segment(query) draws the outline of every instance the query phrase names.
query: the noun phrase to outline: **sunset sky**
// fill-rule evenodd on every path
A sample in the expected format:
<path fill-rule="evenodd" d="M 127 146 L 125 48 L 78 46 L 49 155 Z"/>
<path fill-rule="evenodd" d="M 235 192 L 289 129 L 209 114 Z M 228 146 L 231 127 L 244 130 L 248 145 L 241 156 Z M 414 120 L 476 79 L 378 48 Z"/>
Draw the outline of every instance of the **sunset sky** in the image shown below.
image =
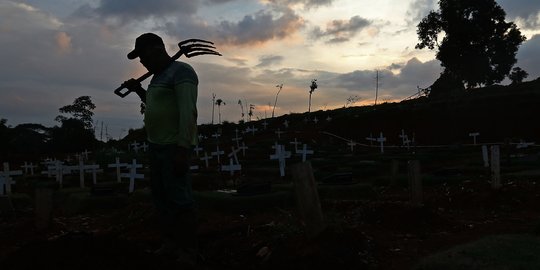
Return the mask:
<path fill-rule="evenodd" d="M 254 119 L 270 116 L 278 89 L 275 85 L 284 84 L 276 106 L 276 115 L 305 112 L 308 108 L 309 86 L 312 79 L 317 79 L 319 87 L 313 94 L 312 111 L 343 107 L 350 96 L 358 96 L 360 100 L 356 105 L 373 104 L 375 96 L 375 73 L 380 71 L 379 101 L 398 101 L 415 93 L 418 87 L 430 87 L 441 71 L 440 64 L 430 50 L 416 50 L 416 25 L 429 11 L 438 8 L 435 0 L 161 0 L 144 1 L 123 0 L 0 0 L 0 118 L 5 118 L 11 126 L 23 123 L 39 123 L 49 127 L 59 124 L 53 120 L 59 113 L 58 109 L 82 95 L 90 95 L 96 106 L 94 120 L 107 126 L 111 136 L 117 138 L 126 134 L 128 129 L 142 127 L 139 98 L 134 94 L 122 99 L 112 93 L 124 80 L 144 74 L 145 70 L 137 60 L 129 61 L 125 55 L 133 48 L 135 37 L 146 32 L 153 32 L 162 36 L 171 55 L 178 50 L 177 42 L 191 37 L 213 40 L 223 56 L 201 56 L 188 59 L 182 58 L 196 69 L 200 79 L 198 103 L 200 124 L 212 122 L 212 93 L 227 103 L 222 108 L 222 120 L 236 122 L 241 119 L 239 102 L 255 105 Z M 527 38 L 520 48 L 516 65 L 528 71 L 530 80 L 540 77 L 540 0 L 498 0 L 507 13 L 507 21 L 514 21 Z"/>

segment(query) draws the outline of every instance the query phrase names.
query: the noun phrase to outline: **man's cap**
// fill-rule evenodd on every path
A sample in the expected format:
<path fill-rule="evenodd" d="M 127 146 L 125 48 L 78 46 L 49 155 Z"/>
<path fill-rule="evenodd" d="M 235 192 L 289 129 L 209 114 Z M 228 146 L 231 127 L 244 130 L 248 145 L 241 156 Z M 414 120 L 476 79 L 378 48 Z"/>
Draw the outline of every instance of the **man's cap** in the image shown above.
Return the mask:
<path fill-rule="evenodd" d="M 128 59 L 134 59 L 138 57 L 139 57 L 140 52 L 152 47 L 165 48 L 162 38 L 157 35 L 153 33 L 145 33 L 136 38 L 135 44 L 135 48 L 127 55 Z"/>

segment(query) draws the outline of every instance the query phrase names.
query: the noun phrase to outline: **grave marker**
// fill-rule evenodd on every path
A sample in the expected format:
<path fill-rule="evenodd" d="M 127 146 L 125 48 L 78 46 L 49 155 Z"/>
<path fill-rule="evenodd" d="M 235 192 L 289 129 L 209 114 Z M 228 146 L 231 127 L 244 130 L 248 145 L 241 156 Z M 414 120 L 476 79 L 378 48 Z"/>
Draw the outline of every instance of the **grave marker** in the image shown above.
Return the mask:
<path fill-rule="evenodd" d="M 141 146 L 141 147 L 143 150 L 143 152 L 147 152 L 147 151 L 149 147 L 146 143 L 147 142 L 143 142 Z"/>
<path fill-rule="evenodd" d="M 119 157 L 116 157 L 115 161 L 116 162 L 112 164 L 108 164 L 108 167 L 111 168 L 116 168 L 116 172 L 117 180 L 118 183 L 121 183 L 121 168 L 123 167 L 127 167 L 127 163 L 120 163 L 120 161 Z"/>
<path fill-rule="evenodd" d="M 294 145 L 295 151 L 296 152 L 298 152 L 298 145 L 302 143 L 300 142 L 298 142 L 296 137 L 294 140 L 294 142 L 290 142 L 290 144 Z"/>
<path fill-rule="evenodd" d="M 358 145 L 356 144 L 358 143 L 354 142 L 352 139 L 346 144 L 350 146 L 351 152 L 354 152 L 354 146 Z"/>
<path fill-rule="evenodd" d="M 387 138 L 383 137 L 383 133 L 381 131 L 380 136 L 381 137 L 377 138 L 377 142 L 381 143 L 380 144 L 380 149 L 381 153 L 384 153 L 384 142 L 387 140 L 385 139 Z"/>
<path fill-rule="evenodd" d="M 235 141 L 238 148 L 239 147 L 240 147 L 239 143 L 242 138 L 243 137 L 239 137 L 238 134 L 238 129 L 235 129 L 235 138 L 232 139 L 232 141 Z"/>
<path fill-rule="evenodd" d="M 519 144 L 517 144 L 516 149 L 524 149 L 530 147 L 528 146 L 532 146 L 536 143 L 532 142 L 526 142 L 522 140 L 521 139 Z"/>
<path fill-rule="evenodd" d="M 286 128 L 290 127 L 289 126 L 289 121 L 287 120 L 286 119 L 283 123 L 283 124 L 285 127 Z"/>
<path fill-rule="evenodd" d="M 501 185 L 500 168 L 500 147 L 497 145 L 492 145 L 490 151 L 491 149 L 491 172 L 492 180 L 491 178 L 492 184 L 492 188 L 496 190 L 500 188 L 501 188 L 502 184 Z"/>
<path fill-rule="evenodd" d="M 265 131 L 267 128 L 268 124 L 265 120 L 262 124 L 264 128 Z"/>
<path fill-rule="evenodd" d="M 193 150 L 196 152 L 196 155 L 199 156 L 199 152 L 203 150 L 204 149 L 197 144 L 196 147 L 195 146 Z"/>
<path fill-rule="evenodd" d="M 329 115 L 326 119 L 327 122 L 330 122 L 332 119 Z"/>
<path fill-rule="evenodd" d="M 317 117 L 314 117 L 313 121 L 316 125 L 318 122 L 319 121 Z"/>
<path fill-rule="evenodd" d="M 314 151 L 312 150 L 307 150 L 307 145 L 305 144 L 303 144 L 303 149 L 299 151 L 297 149 L 296 153 L 299 154 L 303 155 L 302 156 L 302 162 L 306 162 L 307 155 L 310 154 L 314 154 Z"/>
<path fill-rule="evenodd" d="M 231 159 L 230 157 L 229 162 L 230 160 L 229 165 L 221 165 L 221 171 L 230 171 L 230 175 L 233 176 L 235 171 L 241 171 L 241 164 L 234 164 L 232 157 Z"/>
<path fill-rule="evenodd" d="M 134 150 L 137 155 L 138 153 L 139 148 L 140 150 L 140 144 L 136 141 L 135 141 L 131 144 L 130 145 L 132 150 Z"/>
<path fill-rule="evenodd" d="M 411 200 L 412 205 L 417 206 L 421 206 L 423 203 L 423 196 L 422 183 L 420 171 L 420 162 L 417 160 L 409 160 L 408 163 L 408 172 L 409 184 Z"/>
<path fill-rule="evenodd" d="M 3 195 L 9 195 L 12 193 L 12 189 L 11 185 L 16 183 L 12 178 L 11 176 L 18 176 L 23 175 L 22 171 L 20 170 L 10 171 L 9 165 L 10 164 L 6 162 L 4 163 L 3 164 L 3 171 L 0 171 L 0 183 L 0 196 Z M 5 190 L 4 188 L 5 185 Z"/>
<path fill-rule="evenodd" d="M 224 154 L 224 151 L 220 150 L 219 145 L 217 145 L 216 150 L 215 152 L 211 152 L 212 157 L 213 156 L 217 156 L 217 160 L 218 164 L 222 164 L 220 162 L 220 156 Z"/>
<path fill-rule="evenodd" d="M 24 169 L 24 174 L 26 175 L 28 174 L 28 170 L 30 170 L 30 175 L 34 175 L 34 168 L 37 168 L 38 166 L 32 164 L 34 163 L 30 163 L 28 164 L 25 160 L 24 165 L 23 165 L 20 167 Z"/>
<path fill-rule="evenodd" d="M 369 137 L 366 137 L 366 140 L 370 142 L 370 146 L 372 146 L 374 141 L 377 141 L 377 138 L 374 138 L 372 134 L 371 133 Z"/>
<path fill-rule="evenodd" d="M 129 187 L 128 192 L 131 193 L 134 191 L 135 179 L 144 179 L 144 174 L 138 174 L 136 170 L 138 169 L 136 168 L 142 168 L 142 164 L 137 164 L 136 159 L 133 159 L 131 164 L 128 164 L 127 167 L 129 169 L 129 173 L 125 173 L 121 174 L 121 177 L 128 178 L 130 179 Z"/>
<path fill-rule="evenodd" d="M 204 153 L 204 157 L 201 157 L 200 160 L 204 160 L 205 162 L 206 168 L 210 167 L 209 166 L 209 160 L 212 159 L 212 156 L 208 156 L 206 150 Z"/>
<path fill-rule="evenodd" d="M 245 144 L 246 143 L 242 142 L 242 146 L 239 147 L 240 150 L 241 148 L 243 155 L 244 158 L 245 156 L 245 150 L 249 149 L 248 148 Z"/>
<path fill-rule="evenodd" d="M 281 134 L 286 133 L 282 131 L 278 128 L 277 131 L 274 132 L 278 135 L 278 139 L 281 139 Z"/>
<path fill-rule="evenodd" d="M 306 232 L 308 237 L 313 238 L 319 235 L 326 227 L 322 211 L 317 187 L 310 162 L 303 162 L 292 166 L 292 175 L 298 211 L 306 227 Z"/>
<path fill-rule="evenodd" d="M 473 137 L 473 144 L 476 145 L 477 143 L 477 138 L 480 134 L 479 132 L 475 132 L 473 133 L 469 133 L 469 136 L 472 137 Z"/>
<path fill-rule="evenodd" d="M 489 166 L 489 157 L 487 145 L 482 145 L 482 149 L 483 163 L 485 168 L 488 168 Z"/>
<path fill-rule="evenodd" d="M 276 160 L 276 158 L 279 162 L 279 166 L 280 172 L 281 177 L 285 176 L 286 159 L 291 157 L 291 152 L 285 151 L 285 147 L 282 145 L 278 145 L 277 149 L 275 154 L 270 156 L 271 161 L 272 160 Z"/>

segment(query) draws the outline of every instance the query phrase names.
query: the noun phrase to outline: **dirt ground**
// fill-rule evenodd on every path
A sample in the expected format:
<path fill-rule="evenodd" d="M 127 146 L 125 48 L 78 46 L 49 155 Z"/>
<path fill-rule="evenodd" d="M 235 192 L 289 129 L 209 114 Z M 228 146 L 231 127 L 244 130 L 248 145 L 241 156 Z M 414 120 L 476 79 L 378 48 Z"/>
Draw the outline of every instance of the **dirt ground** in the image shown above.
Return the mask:
<path fill-rule="evenodd" d="M 421 258 L 455 245 L 475 240 L 487 235 L 517 233 L 537 233 L 540 217 L 540 186 L 534 181 L 507 182 L 499 191 L 492 191 L 488 183 L 480 181 L 466 181 L 453 187 L 445 184 L 424 188 L 424 206 L 416 207 L 408 204 L 409 196 L 407 190 L 401 188 L 391 189 L 384 187 L 376 188 L 376 197 L 358 201 L 323 201 L 322 205 L 328 229 L 316 238 L 308 239 L 304 236 L 303 225 L 293 208 L 275 208 L 267 210 L 238 213 L 200 209 L 199 239 L 201 258 L 198 269 L 411 269 Z M 87 214 L 71 216 L 55 215 L 49 229 L 42 231 L 35 230 L 33 208 L 23 209 L 2 217 L 0 224 L 0 264 L 3 269 L 34 269 L 46 266 L 52 269 L 166 269 L 174 268 L 185 269 L 174 261 L 151 254 L 160 244 L 152 205 L 148 203 L 138 203 L 124 208 L 111 210 L 101 209 Z"/>

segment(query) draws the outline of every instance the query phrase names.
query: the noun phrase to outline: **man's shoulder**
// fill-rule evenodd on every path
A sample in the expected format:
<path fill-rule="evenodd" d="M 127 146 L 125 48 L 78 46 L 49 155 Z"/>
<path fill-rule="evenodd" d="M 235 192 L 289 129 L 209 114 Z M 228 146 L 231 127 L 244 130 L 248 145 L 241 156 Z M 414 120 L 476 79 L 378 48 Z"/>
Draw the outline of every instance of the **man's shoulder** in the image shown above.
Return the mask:
<path fill-rule="evenodd" d="M 193 80 L 198 82 L 198 77 L 193 67 L 187 63 L 179 61 L 175 61 L 171 66 L 172 71 L 177 79 L 185 80 L 186 79 Z"/>

